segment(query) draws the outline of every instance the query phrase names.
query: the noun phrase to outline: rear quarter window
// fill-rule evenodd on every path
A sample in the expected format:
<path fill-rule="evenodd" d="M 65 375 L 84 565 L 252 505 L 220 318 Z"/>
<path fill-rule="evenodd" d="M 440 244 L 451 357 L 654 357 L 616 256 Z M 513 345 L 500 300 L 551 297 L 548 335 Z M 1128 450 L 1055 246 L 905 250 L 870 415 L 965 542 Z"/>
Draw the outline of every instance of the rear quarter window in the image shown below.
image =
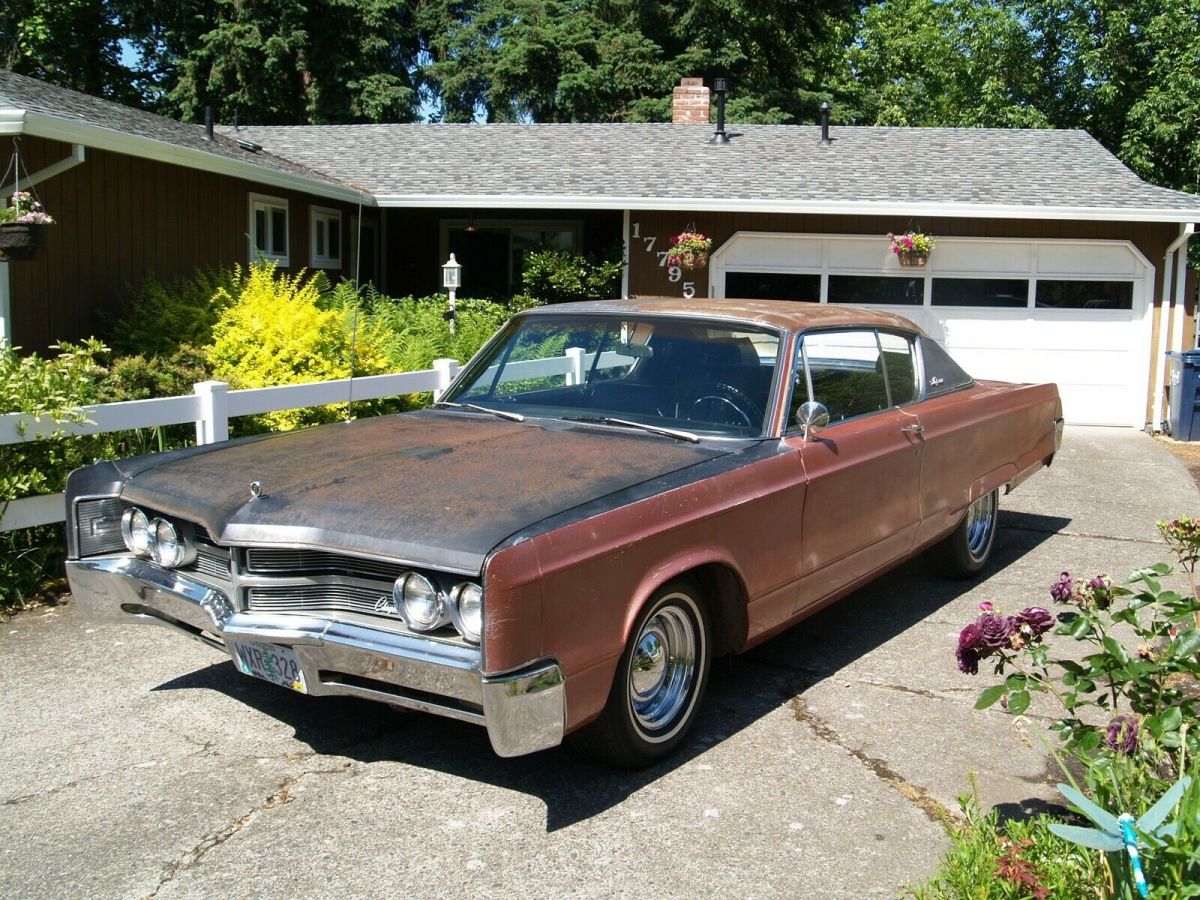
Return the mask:
<path fill-rule="evenodd" d="M 975 384 L 974 379 L 963 370 L 936 341 L 923 336 L 919 341 L 924 364 L 925 396 L 931 398 L 967 388 Z"/>

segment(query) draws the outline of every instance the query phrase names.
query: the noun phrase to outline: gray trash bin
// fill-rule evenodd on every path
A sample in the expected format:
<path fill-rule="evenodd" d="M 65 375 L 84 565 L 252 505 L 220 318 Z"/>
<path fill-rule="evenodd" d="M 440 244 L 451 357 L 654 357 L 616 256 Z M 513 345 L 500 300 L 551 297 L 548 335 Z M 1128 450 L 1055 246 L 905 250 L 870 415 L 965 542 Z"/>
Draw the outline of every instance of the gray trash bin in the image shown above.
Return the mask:
<path fill-rule="evenodd" d="M 1180 441 L 1196 441 L 1200 439 L 1200 349 L 1182 352 L 1171 351 L 1167 353 L 1169 372 L 1168 402 L 1169 408 L 1169 429 L 1171 436 Z"/>

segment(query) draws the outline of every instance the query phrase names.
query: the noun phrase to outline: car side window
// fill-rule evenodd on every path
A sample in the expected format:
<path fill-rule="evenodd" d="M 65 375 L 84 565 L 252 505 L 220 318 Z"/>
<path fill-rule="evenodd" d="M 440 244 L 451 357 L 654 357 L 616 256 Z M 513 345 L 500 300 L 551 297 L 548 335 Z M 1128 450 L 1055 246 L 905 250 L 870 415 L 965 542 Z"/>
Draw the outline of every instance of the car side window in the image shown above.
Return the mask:
<path fill-rule="evenodd" d="M 883 366 L 888 387 L 891 407 L 910 403 L 919 396 L 914 345 L 911 339 L 900 334 L 888 332 L 879 332 Z"/>
<path fill-rule="evenodd" d="M 803 336 L 797 358 L 790 422 L 794 420 L 798 407 L 808 399 L 821 403 L 829 410 L 830 424 L 887 409 L 914 400 L 917 395 L 914 349 L 911 340 L 899 334 L 866 329 L 808 333 Z"/>

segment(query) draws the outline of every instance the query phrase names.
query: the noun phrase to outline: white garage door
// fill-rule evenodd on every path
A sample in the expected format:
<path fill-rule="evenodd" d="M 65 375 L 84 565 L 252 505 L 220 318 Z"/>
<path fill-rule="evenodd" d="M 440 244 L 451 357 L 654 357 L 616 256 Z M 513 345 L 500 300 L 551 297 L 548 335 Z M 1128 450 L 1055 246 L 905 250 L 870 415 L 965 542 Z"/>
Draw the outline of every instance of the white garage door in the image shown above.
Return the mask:
<path fill-rule="evenodd" d="M 902 268 L 882 237 L 738 233 L 714 254 L 710 266 L 710 295 L 816 300 L 886 309 L 912 319 L 940 342 L 976 378 L 1026 382 L 1055 381 L 1059 386 L 1068 423 L 1143 427 L 1150 361 L 1150 320 L 1148 310 L 1154 272 L 1148 261 L 1129 243 L 1102 241 L 939 239 L 926 268 Z"/>

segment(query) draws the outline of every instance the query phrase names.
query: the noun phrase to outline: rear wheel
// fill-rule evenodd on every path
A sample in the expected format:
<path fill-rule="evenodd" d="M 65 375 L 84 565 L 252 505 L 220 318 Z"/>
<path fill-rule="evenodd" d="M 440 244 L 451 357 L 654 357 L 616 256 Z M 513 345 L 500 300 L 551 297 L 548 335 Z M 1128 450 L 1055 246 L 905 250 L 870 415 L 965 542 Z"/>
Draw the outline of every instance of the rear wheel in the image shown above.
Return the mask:
<path fill-rule="evenodd" d="M 683 740 L 694 721 L 707 683 L 711 659 L 711 626 L 697 587 L 690 581 L 676 579 L 658 590 L 641 613 L 620 662 L 607 703 L 599 719 L 578 732 L 572 743 L 590 755 L 621 767 L 636 768 L 647 766 L 671 754 Z"/>
<path fill-rule="evenodd" d="M 959 577 L 969 577 L 981 571 L 990 557 L 998 525 L 998 503 L 999 491 L 997 489 L 978 498 L 970 504 L 957 528 L 943 542 L 940 548 L 943 564 L 949 575 Z"/>

